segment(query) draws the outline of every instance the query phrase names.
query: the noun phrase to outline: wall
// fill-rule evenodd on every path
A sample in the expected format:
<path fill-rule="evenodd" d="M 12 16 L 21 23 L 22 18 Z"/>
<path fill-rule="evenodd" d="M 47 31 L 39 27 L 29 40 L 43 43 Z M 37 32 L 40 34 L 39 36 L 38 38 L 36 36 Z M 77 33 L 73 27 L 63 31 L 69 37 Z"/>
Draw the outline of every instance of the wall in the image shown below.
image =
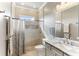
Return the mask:
<path fill-rule="evenodd" d="M 10 16 L 11 16 L 11 3 L 9 2 L 0 2 L 0 10 L 1 10 L 5 11 L 5 15 Z"/>
<path fill-rule="evenodd" d="M 26 15 L 35 17 L 35 20 L 38 20 L 38 11 L 34 9 L 30 9 L 18 6 L 16 6 L 15 9 L 15 16 L 17 17 Z"/>

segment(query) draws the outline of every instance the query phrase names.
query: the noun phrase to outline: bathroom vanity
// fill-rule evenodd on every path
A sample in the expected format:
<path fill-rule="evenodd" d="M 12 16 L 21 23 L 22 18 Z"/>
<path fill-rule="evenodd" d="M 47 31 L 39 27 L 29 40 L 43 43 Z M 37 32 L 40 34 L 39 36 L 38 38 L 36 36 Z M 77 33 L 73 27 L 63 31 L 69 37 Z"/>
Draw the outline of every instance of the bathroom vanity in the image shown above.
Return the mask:
<path fill-rule="evenodd" d="M 56 41 L 55 39 L 49 40 L 51 39 L 47 40 L 49 39 L 44 40 L 45 44 L 45 55 L 48 56 L 79 56 L 79 45 L 78 47 L 79 43 L 79 42 L 75 41 L 70 41 L 69 43 L 65 43 L 67 42 L 65 41 L 61 38 L 61 42 L 59 37 L 59 39 L 58 40 L 58 37 Z"/>
<path fill-rule="evenodd" d="M 46 47 L 45 45 L 46 49 L 45 48 L 46 52 L 46 56 L 69 56 L 69 54 L 68 54 L 54 46 L 47 42 L 46 43 Z"/>

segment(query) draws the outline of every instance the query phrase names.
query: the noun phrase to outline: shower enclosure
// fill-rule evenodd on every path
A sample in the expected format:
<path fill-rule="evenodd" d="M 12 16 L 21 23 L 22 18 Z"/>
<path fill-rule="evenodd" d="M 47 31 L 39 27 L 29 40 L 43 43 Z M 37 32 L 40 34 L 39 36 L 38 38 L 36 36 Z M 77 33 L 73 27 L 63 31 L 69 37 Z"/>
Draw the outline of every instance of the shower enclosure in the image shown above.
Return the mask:
<path fill-rule="evenodd" d="M 23 54 L 24 52 L 24 39 L 25 41 L 24 36 L 24 21 L 20 20 L 22 19 L 13 18 L 14 22 L 13 20 L 13 24 L 14 26 L 13 31 L 15 35 L 15 37 L 12 41 L 13 45 L 12 43 L 13 49 L 13 55 L 18 55 L 18 56 Z"/>

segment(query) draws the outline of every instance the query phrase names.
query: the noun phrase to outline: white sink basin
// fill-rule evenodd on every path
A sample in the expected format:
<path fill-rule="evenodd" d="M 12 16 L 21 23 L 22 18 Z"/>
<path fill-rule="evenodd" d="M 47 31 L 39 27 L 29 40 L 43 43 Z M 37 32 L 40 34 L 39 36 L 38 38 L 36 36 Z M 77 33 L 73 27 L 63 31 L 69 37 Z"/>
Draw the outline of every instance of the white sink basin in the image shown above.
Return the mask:
<path fill-rule="evenodd" d="M 64 46 L 66 50 L 70 50 L 74 48 L 73 47 L 69 45 L 62 45 Z"/>
<path fill-rule="evenodd" d="M 73 52 L 79 53 L 79 49 L 75 49 L 77 50 L 73 49 Z"/>
<path fill-rule="evenodd" d="M 75 41 L 71 41 L 71 45 L 74 46 L 79 47 L 79 42 Z"/>
<path fill-rule="evenodd" d="M 66 48 L 68 50 L 76 49 L 77 48 L 79 52 L 79 42 L 72 40 L 68 40 L 68 43 L 67 40 L 64 38 L 58 38 L 60 39 L 57 38 L 53 40 L 53 43 L 58 44 L 62 44 L 62 46 Z"/>

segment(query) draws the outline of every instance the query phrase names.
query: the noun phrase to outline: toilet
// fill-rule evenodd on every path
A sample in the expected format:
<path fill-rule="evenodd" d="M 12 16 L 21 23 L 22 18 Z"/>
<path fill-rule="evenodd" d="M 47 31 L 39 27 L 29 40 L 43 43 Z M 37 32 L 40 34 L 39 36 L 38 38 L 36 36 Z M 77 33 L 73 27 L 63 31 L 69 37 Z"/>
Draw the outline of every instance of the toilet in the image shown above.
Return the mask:
<path fill-rule="evenodd" d="M 37 45 L 35 46 L 36 52 L 38 56 L 45 56 L 45 44 L 44 40 L 46 39 L 43 39 L 42 44 Z"/>

